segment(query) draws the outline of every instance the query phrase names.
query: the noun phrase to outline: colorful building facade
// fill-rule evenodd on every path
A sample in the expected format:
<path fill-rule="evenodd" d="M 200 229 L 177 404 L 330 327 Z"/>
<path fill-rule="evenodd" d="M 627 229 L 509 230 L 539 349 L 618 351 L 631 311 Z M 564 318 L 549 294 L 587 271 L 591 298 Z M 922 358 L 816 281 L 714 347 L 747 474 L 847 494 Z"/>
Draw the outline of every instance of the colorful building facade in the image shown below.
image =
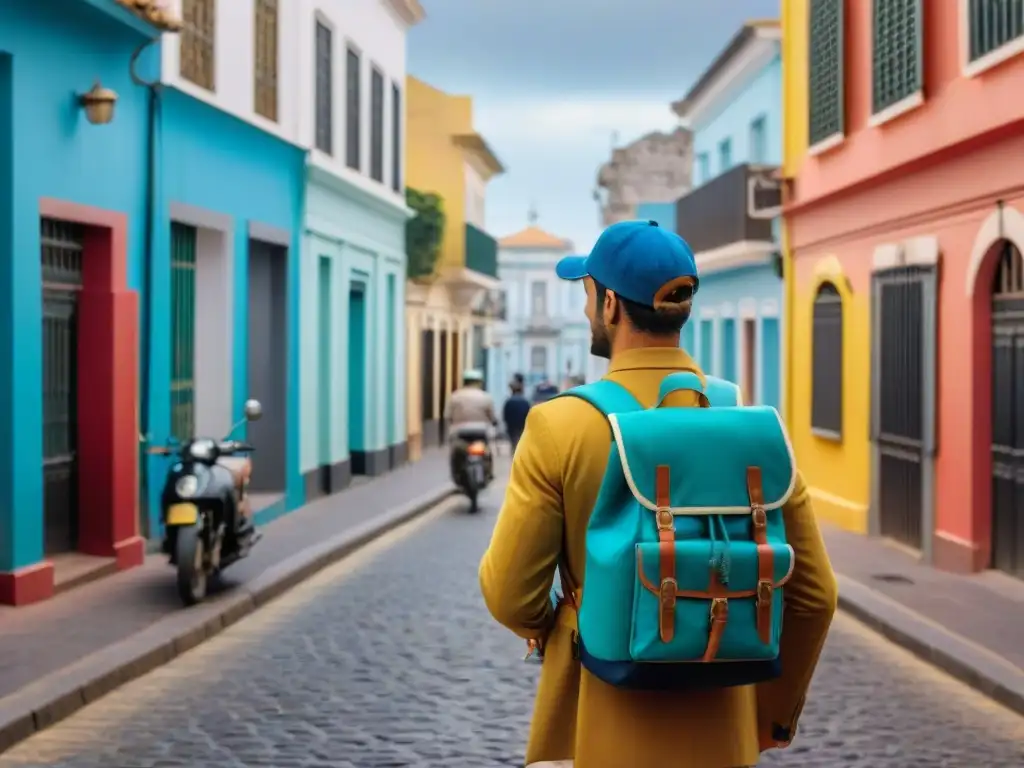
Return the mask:
<path fill-rule="evenodd" d="M 845 3 L 840 0 L 784 2 L 787 274 L 790 300 L 789 422 L 793 444 L 819 514 L 850 529 L 889 537 L 921 553 L 923 560 L 947 569 L 971 571 L 992 567 L 1024 576 L 1024 486 L 1017 457 L 1024 442 L 1024 312 L 1024 175 L 1024 101 L 1024 34 L 1019 5 L 1006 24 L 990 24 L 997 3 Z"/>
<path fill-rule="evenodd" d="M 780 32 L 778 21 L 755 21 L 745 24 L 682 100 L 672 107 L 693 133 L 694 189 L 676 201 L 675 229 L 693 247 L 701 277 L 692 319 L 684 326 L 681 342 L 706 371 L 739 383 L 746 402 L 781 407 L 782 285 L 774 218 L 778 212 L 778 205 L 760 205 L 756 190 L 774 185 L 773 176 L 781 161 L 781 65 Z"/>
<path fill-rule="evenodd" d="M 353 16 L 349 3 L 336 0 L 306 10 L 298 51 L 314 51 L 312 70 L 301 98 L 302 137 L 311 149 L 307 174 L 301 273 L 301 469 L 307 500 L 336 492 L 348 486 L 353 475 L 379 475 L 406 462 L 404 297 L 405 293 L 405 224 L 411 212 L 405 204 L 406 116 L 406 39 L 408 30 L 425 17 L 418 3 L 386 0 L 366 4 L 365 11 Z"/>
<path fill-rule="evenodd" d="M 562 389 L 573 381 L 598 379 L 606 370 L 606 362 L 590 355 L 590 327 L 585 315 L 586 296 L 581 284 L 558 279 L 555 273 L 556 262 L 573 250 L 572 242 L 537 227 L 532 213 L 529 227 L 499 240 L 499 274 L 505 295 L 506 319 L 496 328 L 495 347 L 488 378 L 490 393 L 500 405 L 509 395 L 508 384 L 515 373 L 524 375 L 528 397 L 535 386 L 546 380 Z"/>
<path fill-rule="evenodd" d="M 68 575 L 60 566 L 76 553 L 101 559 L 116 569 L 140 564 L 146 551 L 138 520 L 139 314 L 143 254 L 146 250 L 147 150 L 147 92 L 131 83 L 128 64 L 134 50 L 160 32 L 161 16 L 152 23 L 117 4 L 63 0 L 43 6 L 29 0 L 6 2 L 0 27 L 0 297 L 0 402 L 3 437 L 0 449 L 0 602 L 22 604 L 48 598 Z M 87 110 L 79 98 L 96 83 L 118 94 L 112 115 Z"/>
<path fill-rule="evenodd" d="M 485 229 L 486 188 L 489 181 L 504 172 L 503 166 L 485 140 L 474 128 L 472 98 L 464 95 L 450 95 L 412 76 L 407 78 L 408 118 L 407 186 L 421 193 L 435 195 L 441 200 L 445 221 L 438 259 L 431 273 L 417 276 L 407 283 L 405 324 L 407 343 L 407 427 L 411 458 L 418 458 L 424 447 L 439 444 L 443 438 L 443 413 L 450 393 L 461 385 L 462 373 L 468 368 L 487 370 L 495 296 L 501 286 L 498 279 L 497 242 Z"/>

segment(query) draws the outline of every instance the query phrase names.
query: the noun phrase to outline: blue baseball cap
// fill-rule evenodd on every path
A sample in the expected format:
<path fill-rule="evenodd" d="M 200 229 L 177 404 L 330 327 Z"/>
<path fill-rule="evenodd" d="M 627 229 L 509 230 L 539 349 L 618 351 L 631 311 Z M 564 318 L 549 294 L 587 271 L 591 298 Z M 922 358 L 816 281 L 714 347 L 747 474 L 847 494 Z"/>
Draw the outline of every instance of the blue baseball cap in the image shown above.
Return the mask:
<path fill-rule="evenodd" d="M 604 230 L 588 256 L 566 256 L 556 264 L 556 276 L 566 280 L 578 280 L 589 276 L 616 294 L 640 304 L 653 307 L 659 304 L 661 298 L 676 288 L 689 284 L 696 293 L 698 282 L 697 269 L 693 252 L 684 239 L 675 233 L 662 228 L 654 221 L 635 220 L 616 223 Z"/>

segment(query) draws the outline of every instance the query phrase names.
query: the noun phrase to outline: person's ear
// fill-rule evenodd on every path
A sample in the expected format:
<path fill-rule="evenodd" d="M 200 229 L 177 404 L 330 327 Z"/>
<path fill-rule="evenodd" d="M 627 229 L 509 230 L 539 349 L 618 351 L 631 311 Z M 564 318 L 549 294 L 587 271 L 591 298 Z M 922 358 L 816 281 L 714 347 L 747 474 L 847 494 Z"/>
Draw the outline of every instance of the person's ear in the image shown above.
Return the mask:
<path fill-rule="evenodd" d="M 604 304 L 602 308 L 602 315 L 605 325 L 609 326 L 613 326 L 618 323 L 621 305 L 614 291 L 609 289 L 605 291 Z"/>

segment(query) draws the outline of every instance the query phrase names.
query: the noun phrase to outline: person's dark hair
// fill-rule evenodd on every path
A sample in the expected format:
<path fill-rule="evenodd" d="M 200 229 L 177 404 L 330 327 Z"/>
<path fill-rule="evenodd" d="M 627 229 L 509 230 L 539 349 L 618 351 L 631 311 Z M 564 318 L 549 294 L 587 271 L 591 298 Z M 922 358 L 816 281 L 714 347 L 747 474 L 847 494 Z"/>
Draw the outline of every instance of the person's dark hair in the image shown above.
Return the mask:
<path fill-rule="evenodd" d="M 667 335 L 679 333 L 689 318 L 694 290 L 693 286 L 682 286 L 665 297 L 664 301 L 677 306 L 656 308 L 644 305 L 617 295 L 617 297 L 630 321 L 637 330 L 654 335 Z M 599 314 L 604 303 L 607 287 L 595 280 L 596 304 Z"/>

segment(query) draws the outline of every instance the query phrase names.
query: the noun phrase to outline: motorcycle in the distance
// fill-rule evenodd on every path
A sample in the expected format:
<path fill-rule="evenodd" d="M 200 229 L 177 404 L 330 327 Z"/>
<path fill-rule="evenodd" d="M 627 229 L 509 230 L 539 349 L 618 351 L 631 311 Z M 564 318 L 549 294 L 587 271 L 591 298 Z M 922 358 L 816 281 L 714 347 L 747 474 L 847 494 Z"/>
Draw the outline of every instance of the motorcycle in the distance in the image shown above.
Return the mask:
<path fill-rule="evenodd" d="M 493 459 L 488 425 L 484 423 L 478 424 L 473 423 L 458 426 L 452 429 L 453 445 L 453 480 L 458 488 L 467 496 L 470 502 L 470 513 L 476 513 L 479 509 L 478 499 L 480 492 L 486 488 L 493 476 Z"/>
<path fill-rule="evenodd" d="M 242 424 L 258 420 L 263 414 L 258 400 L 248 400 L 244 407 L 244 418 L 234 425 L 224 440 L 196 436 L 183 444 L 149 449 L 152 454 L 177 456 L 177 460 L 168 470 L 161 497 L 161 514 L 165 532 L 161 550 L 169 556 L 169 564 L 176 566 L 178 593 L 184 604 L 190 606 L 205 600 L 209 581 L 229 565 L 246 556 L 260 537 L 247 514 L 249 480 L 252 466 L 248 456 L 255 448 L 250 444 L 229 438 Z"/>

